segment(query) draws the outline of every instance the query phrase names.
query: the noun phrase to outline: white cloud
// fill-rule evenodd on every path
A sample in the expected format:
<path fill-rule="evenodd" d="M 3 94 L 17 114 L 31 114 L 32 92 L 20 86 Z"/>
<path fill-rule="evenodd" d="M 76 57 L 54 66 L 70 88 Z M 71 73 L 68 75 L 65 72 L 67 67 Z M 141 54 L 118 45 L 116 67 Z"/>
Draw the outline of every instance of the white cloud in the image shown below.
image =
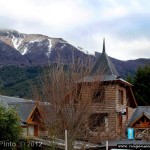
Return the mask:
<path fill-rule="evenodd" d="M 109 35 L 107 35 L 105 36 L 106 46 L 106 52 L 107 52 L 109 56 L 122 60 L 132 59 L 143 58 L 150 58 L 150 39 L 142 38 L 130 40 L 129 41 L 125 40 L 120 40 Z M 102 42 L 103 38 L 99 39 L 100 36 L 93 36 L 96 38 L 92 41 L 95 41 L 95 44 L 92 46 L 95 46 L 95 49 L 100 52 L 102 51 Z"/>
<path fill-rule="evenodd" d="M 0 19 L 1 21 L 0 28 L 9 28 L 17 30 L 21 32 L 32 33 L 38 33 L 45 34 L 49 36 L 54 36 L 63 38 L 69 42 L 77 46 L 80 46 L 92 53 L 95 51 L 101 51 L 102 47 L 101 46 L 103 37 L 106 37 L 106 47 L 108 50 L 108 54 L 113 57 L 123 59 L 128 59 L 140 57 L 149 57 L 147 52 L 150 47 L 149 40 L 150 42 L 149 30 L 150 20 L 149 22 L 150 10 L 150 3 L 145 0 L 94 0 L 52 0 L 0 0 Z"/>
<path fill-rule="evenodd" d="M 4 15 L 11 16 L 11 18 L 17 19 L 17 20 L 21 22 L 24 21 L 24 22 L 27 21 L 27 22 L 32 21 L 41 22 L 47 26 L 59 30 L 65 30 L 72 27 L 80 25 L 81 25 L 83 21 L 84 23 L 88 22 L 90 17 L 91 17 L 89 11 L 86 9 L 82 7 L 80 7 L 81 3 L 80 4 L 77 0 L 75 4 L 73 1 L 67 0 L 62 1 L 58 0 L 54 0 L 48 1 L 45 0 L 41 8 L 41 3 L 37 4 L 35 4 L 35 1 L 23 0 L 12 0 L 14 1 L 8 0 L 2 0 L 0 1 L 1 11 Z"/>
<path fill-rule="evenodd" d="M 105 36 L 106 50 L 107 54 L 111 57 L 113 57 L 122 60 L 134 59 L 141 58 L 150 58 L 150 39 L 145 38 L 141 38 L 133 39 L 129 40 L 119 39 L 119 37 L 115 37 L 111 35 L 107 34 L 108 35 L 104 34 L 99 33 L 95 34 L 94 34 L 89 37 L 85 37 L 79 41 L 78 42 L 79 46 L 80 46 L 89 51 L 90 54 L 94 54 L 95 51 L 100 52 L 101 54 L 102 50 L 103 43 L 103 39 Z M 74 42 L 72 43 L 76 44 L 78 43 Z M 84 42 L 85 41 L 87 42 Z"/>

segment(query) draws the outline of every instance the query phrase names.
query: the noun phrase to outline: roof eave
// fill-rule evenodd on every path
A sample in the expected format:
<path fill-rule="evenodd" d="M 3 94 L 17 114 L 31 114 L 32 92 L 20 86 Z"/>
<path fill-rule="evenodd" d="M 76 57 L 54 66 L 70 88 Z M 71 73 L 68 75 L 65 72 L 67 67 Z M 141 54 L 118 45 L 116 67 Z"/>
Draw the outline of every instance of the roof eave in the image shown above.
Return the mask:
<path fill-rule="evenodd" d="M 36 104 L 30 114 L 26 120 L 26 122 L 27 124 L 29 120 L 35 109 L 38 108 L 36 106 Z"/>

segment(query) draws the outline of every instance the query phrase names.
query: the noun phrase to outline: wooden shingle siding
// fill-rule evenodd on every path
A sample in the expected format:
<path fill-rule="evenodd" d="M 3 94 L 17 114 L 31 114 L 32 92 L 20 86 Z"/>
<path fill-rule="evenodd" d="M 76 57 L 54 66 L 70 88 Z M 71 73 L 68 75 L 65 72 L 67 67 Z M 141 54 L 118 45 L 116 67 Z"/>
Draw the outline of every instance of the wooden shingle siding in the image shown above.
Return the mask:
<path fill-rule="evenodd" d="M 99 58 L 97 58 L 97 60 L 91 70 L 88 76 L 84 77 L 82 81 L 79 83 L 84 83 L 84 85 L 82 89 L 81 97 L 81 101 L 85 102 L 89 102 L 92 107 L 92 109 L 91 114 L 98 113 L 103 113 L 107 114 L 107 126 L 108 124 L 107 130 L 109 134 L 109 138 L 107 134 L 108 133 L 102 132 L 106 130 L 104 130 L 101 132 L 92 132 L 91 134 L 97 138 L 102 137 L 101 141 L 102 140 L 118 138 L 125 136 L 125 132 L 128 121 L 130 118 L 136 105 L 137 105 L 131 88 L 132 85 L 128 82 L 122 79 L 117 71 L 115 67 L 106 53 L 105 48 L 105 41 L 103 41 L 103 51 Z M 98 98 L 101 94 L 100 89 L 103 89 L 104 93 L 103 94 L 103 100 L 99 100 Z M 96 98 L 93 102 L 93 96 L 92 98 L 93 92 Z M 132 106 L 128 108 L 128 106 Z"/>
<path fill-rule="evenodd" d="M 126 88 L 124 85 L 115 83 L 114 84 L 102 85 L 101 89 L 105 89 L 104 96 L 104 101 L 95 103 L 96 102 L 92 102 L 92 93 L 95 85 L 91 83 L 90 85 L 85 85 L 82 90 L 81 97 L 81 101 L 90 102 L 92 106 L 92 109 L 91 113 L 107 113 L 108 115 L 108 119 L 107 126 L 108 124 L 107 130 L 111 136 L 109 136 L 109 140 L 110 139 L 112 135 L 112 139 L 114 139 L 114 136 L 117 137 L 115 138 L 125 136 L 125 134 L 126 126 L 134 110 L 133 108 L 129 107 L 128 108 L 127 117 L 126 114 L 120 114 L 122 113 L 121 111 L 124 107 L 125 112 L 126 111 L 127 105 L 127 95 Z M 120 103 L 119 96 L 119 90 L 123 91 L 122 92 L 122 103 Z M 106 133 L 99 133 L 99 134 L 103 135 L 106 139 Z M 121 115 L 121 125 L 118 116 Z M 92 135 L 97 135 L 98 133 L 96 133 L 92 132 Z M 121 110 L 119 111 L 121 112 L 117 112 L 117 110 Z M 120 127 L 120 132 L 119 130 Z"/>
<path fill-rule="evenodd" d="M 134 108 L 128 107 L 128 121 L 129 121 L 132 115 L 135 110 Z"/>

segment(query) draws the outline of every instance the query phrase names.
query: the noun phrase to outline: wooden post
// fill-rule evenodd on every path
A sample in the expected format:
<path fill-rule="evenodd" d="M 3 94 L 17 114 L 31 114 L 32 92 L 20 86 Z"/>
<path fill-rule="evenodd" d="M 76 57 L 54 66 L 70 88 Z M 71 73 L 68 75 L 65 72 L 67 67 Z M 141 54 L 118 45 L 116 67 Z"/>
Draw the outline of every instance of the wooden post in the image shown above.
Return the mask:
<path fill-rule="evenodd" d="M 108 150 L 108 141 L 106 141 L 106 150 Z"/>
<path fill-rule="evenodd" d="M 65 130 L 65 150 L 68 150 L 68 146 L 67 135 L 67 130 Z"/>

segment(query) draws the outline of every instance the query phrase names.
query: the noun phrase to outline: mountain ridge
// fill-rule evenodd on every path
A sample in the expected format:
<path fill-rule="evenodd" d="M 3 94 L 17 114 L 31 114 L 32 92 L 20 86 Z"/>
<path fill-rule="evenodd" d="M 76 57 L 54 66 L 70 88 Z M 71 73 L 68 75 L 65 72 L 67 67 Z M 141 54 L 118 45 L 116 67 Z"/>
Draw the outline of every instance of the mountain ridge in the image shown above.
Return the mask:
<path fill-rule="evenodd" d="M 55 38 L 40 34 L 29 34 L 21 33 L 17 31 L 13 30 L 0 30 L 0 54 L 1 52 L 0 61 L 0 66 L 16 65 L 21 66 L 45 66 L 49 64 L 50 63 L 56 63 L 69 64 L 73 63 L 77 61 L 83 64 L 85 64 L 87 59 L 91 61 L 92 66 L 96 59 L 101 53 L 95 52 L 95 56 L 84 52 L 84 49 L 72 45 L 68 42 L 61 38 Z M 115 58 L 110 57 L 115 66 L 119 73 L 123 76 L 127 75 L 129 73 L 135 73 L 136 69 L 140 66 L 142 66 L 148 63 L 150 63 L 150 59 L 144 58 L 140 58 L 133 60 L 119 60 Z"/>

